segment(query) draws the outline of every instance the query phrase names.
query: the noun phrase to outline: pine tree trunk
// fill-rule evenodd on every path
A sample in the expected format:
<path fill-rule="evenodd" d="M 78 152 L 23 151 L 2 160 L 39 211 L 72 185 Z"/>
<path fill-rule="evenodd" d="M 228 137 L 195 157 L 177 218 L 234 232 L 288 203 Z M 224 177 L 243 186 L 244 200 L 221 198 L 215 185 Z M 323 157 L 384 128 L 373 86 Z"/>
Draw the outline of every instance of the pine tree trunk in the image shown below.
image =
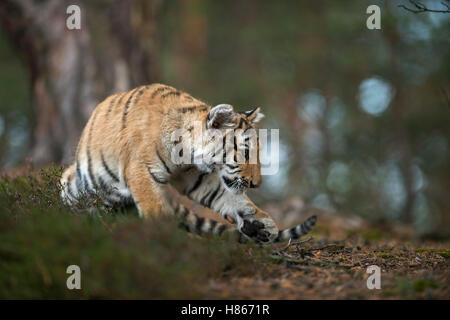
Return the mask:
<path fill-rule="evenodd" d="M 104 14 L 111 23 L 110 30 L 101 36 L 110 38 L 101 40 L 111 44 L 109 49 L 94 53 L 94 41 L 91 34 L 88 16 L 90 8 L 89 3 L 81 1 L 52 0 L 42 1 L 18 0 L 8 0 L 0 2 L 0 24 L 19 54 L 24 60 L 30 72 L 34 118 L 33 147 L 30 153 L 34 164 L 42 164 L 52 162 L 70 162 L 82 129 L 97 103 L 113 92 L 130 89 L 136 85 L 156 80 L 156 73 L 150 64 L 154 64 L 155 55 L 150 51 L 156 48 L 156 44 L 144 50 L 135 36 L 130 17 L 132 6 L 129 0 L 116 1 Z M 66 20 L 69 16 L 66 12 L 67 7 L 73 4 L 79 5 L 81 9 L 81 30 L 67 30 Z M 153 20 L 151 13 L 145 23 Z M 146 41 L 153 41 L 150 34 Z"/>

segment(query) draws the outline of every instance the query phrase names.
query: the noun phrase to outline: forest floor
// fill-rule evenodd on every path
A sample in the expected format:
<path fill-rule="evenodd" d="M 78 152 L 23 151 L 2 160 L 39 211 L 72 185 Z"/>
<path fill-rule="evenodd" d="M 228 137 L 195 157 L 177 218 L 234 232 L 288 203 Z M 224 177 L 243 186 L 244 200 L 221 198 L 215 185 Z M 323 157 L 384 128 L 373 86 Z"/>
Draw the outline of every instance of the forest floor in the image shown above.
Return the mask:
<path fill-rule="evenodd" d="M 0 292 L 0 298 L 55 298 L 90 299 L 94 298 L 151 299 L 414 299 L 450 299 L 450 240 L 430 240 L 418 238 L 410 227 L 399 225 L 374 225 L 357 217 L 305 207 L 299 197 L 264 207 L 281 227 L 293 226 L 315 213 L 319 219 L 312 233 L 299 240 L 274 245 L 238 244 L 232 239 L 216 238 L 203 238 L 187 233 L 179 228 L 174 218 L 165 217 L 143 221 L 137 217 L 136 212 L 109 212 L 102 209 L 98 199 L 81 199 L 79 207 L 69 208 L 60 201 L 57 181 L 61 171 L 57 167 L 43 170 L 29 170 L 16 174 L 4 174 L 0 179 Z M 72 264 L 79 265 L 82 273 L 82 290 L 67 290 L 67 267 Z M 381 289 L 367 288 L 368 266 L 380 267 Z"/>
<path fill-rule="evenodd" d="M 336 213 L 315 212 L 318 217 L 317 227 L 310 236 L 273 248 L 270 256 L 271 262 L 265 265 L 266 269 L 254 275 L 245 277 L 225 277 L 211 283 L 210 290 L 218 295 L 242 299 L 450 299 L 450 241 L 421 240 L 414 237 L 411 230 L 407 227 L 385 228 L 364 223 L 357 218 L 343 217 Z M 374 265 L 380 268 L 380 289 L 369 289 L 367 283 L 368 277 L 374 273 L 367 268 Z"/>

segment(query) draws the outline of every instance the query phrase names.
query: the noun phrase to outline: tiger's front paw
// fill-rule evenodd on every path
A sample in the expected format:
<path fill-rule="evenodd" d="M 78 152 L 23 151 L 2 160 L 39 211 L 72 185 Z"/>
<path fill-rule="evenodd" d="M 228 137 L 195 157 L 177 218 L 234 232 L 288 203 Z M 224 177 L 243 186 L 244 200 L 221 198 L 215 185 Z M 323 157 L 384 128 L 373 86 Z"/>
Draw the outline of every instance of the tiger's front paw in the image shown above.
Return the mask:
<path fill-rule="evenodd" d="M 273 241 L 278 235 L 278 229 L 273 220 L 269 218 L 266 218 L 259 220 L 252 218 L 248 218 L 243 220 L 243 224 L 239 231 L 247 236 L 252 239 L 258 242 L 268 243 Z"/>

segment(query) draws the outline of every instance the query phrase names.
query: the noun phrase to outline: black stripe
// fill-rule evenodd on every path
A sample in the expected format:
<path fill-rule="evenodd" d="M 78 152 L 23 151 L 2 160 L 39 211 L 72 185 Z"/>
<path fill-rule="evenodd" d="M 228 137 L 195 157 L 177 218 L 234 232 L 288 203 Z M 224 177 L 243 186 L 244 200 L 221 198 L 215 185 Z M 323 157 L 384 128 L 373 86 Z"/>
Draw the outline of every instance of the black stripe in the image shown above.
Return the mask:
<path fill-rule="evenodd" d="M 87 191 L 91 191 L 90 184 L 86 176 L 84 175 L 86 174 L 82 174 L 83 188 L 83 190 Z"/>
<path fill-rule="evenodd" d="M 114 198 L 112 198 L 111 195 L 107 195 L 106 197 L 105 195 L 105 200 L 110 203 L 121 203 L 121 199 L 119 198 L 120 199 Z"/>
<path fill-rule="evenodd" d="M 310 230 L 311 232 L 311 226 L 310 226 L 308 221 L 304 222 L 302 225 L 304 226 L 304 230 L 306 231 L 307 234 Z"/>
<path fill-rule="evenodd" d="M 210 221 L 210 225 L 208 229 L 208 232 L 211 233 L 212 233 L 217 224 L 217 221 L 210 219 L 212 220 L 208 220 Z"/>
<path fill-rule="evenodd" d="M 200 203 L 201 204 L 205 206 L 206 206 L 205 202 L 208 196 L 210 195 L 211 191 L 208 192 L 201 198 Z"/>
<path fill-rule="evenodd" d="M 88 190 L 87 189 L 86 185 L 87 185 L 84 174 L 81 174 L 80 172 L 80 186 L 79 191 L 82 193 L 86 193 L 84 192 Z M 81 170 L 80 171 L 81 173 Z"/>
<path fill-rule="evenodd" d="M 171 88 L 167 86 L 165 86 L 157 88 L 155 91 L 154 90 L 151 96 L 152 99 L 154 99 L 158 93 L 163 92 L 163 91 L 171 89 Z"/>
<path fill-rule="evenodd" d="M 296 239 L 298 238 L 298 234 L 296 233 L 295 226 L 293 229 L 292 227 L 289 231 L 290 235 L 292 239 Z"/>
<path fill-rule="evenodd" d="M 160 161 L 163 165 L 165 169 L 167 172 L 167 173 L 171 174 L 171 172 L 169 168 L 164 161 L 160 155 L 157 149 L 156 148 L 156 153 Z"/>
<path fill-rule="evenodd" d="M 244 118 L 241 117 L 238 125 L 238 128 L 242 128 L 242 125 L 244 122 L 245 121 Z"/>
<path fill-rule="evenodd" d="M 259 107 L 256 107 L 250 111 L 243 112 L 247 117 L 251 116 L 257 109 Z"/>
<path fill-rule="evenodd" d="M 113 202 L 130 203 L 134 203 L 133 199 L 129 196 L 125 196 L 119 192 L 116 188 L 113 188 L 109 187 L 102 177 L 99 177 L 99 184 L 101 189 L 107 193 L 107 194 L 106 198 L 111 201 L 111 197 L 114 197 L 119 199 L 120 200 L 114 199 L 112 200 Z"/>
<path fill-rule="evenodd" d="M 214 202 L 218 200 L 222 197 L 226 190 L 225 191 L 225 187 L 220 194 L 221 195 L 217 196 L 215 200 L 214 201 Z"/>
<path fill-rule="evenodd" d="M 149 167 L 148 170 L 148 171 L 154 180 L 156 182 L 160 184 L 167 184 L 168 181 L 164 180 L 163 180 L 159 178 L 153 173 L 151 171 Z"/>
<path fill-rule="evenodd" d="M 207 173 L 203 173 L 201 174 L 200 174 L 197 180 L 194 185 L 187 193 L 187 195 L 189 195 L 197 189 L 200 185 L 202 183 L 203 177 L 207 175 Z"/>
<path fill-rule="evenodd" d="M 309 232 L 305 229 L 305 227 L 304 223 L 300 225 L 301 232 L 300 230 L 301 234 L 305 234 Z"/>
<path fill-rule="evenodd" d="M 180 205 L 178 204 L 175 205 L 175 207 L 173 203 L 170 204 L 173 206 L 174 210 L 174 214 L 177 215 L 179 214 L 180 209 Z"/>
<path fill-rule="evenodd" d="M 99 185 L 102 190 L 107 191 L 108 191 L 109 187 L 108 189 L 108 186 L 104 180 L 101 176 L 98 177 L 99 183 Z"/>
<path fill-rule="evenodd" d="M 274 240 L 273 242 L 279 242 L 281 240 L 282 236 L 282 231 L 279 231 L 277 236 Z"/>
<path fill-rule="evenodd" d="M 182 206 L 184 209 L 182 213 L 182 219 L 185 220 L 186 220 L 190 212 L 189 211 L 186 207 Z"/>
<path fill-rule="evenodd" d="M 187 112 L 200 111 L 202 112 L 207 110 L 208 108 L 208 106 L 204 104 L 202 104 L 200 105 L 191 106 L 187 107 L 183 107 L 179 109 L 178 108 L 178 112 L 187 113 Z"/>
<path fill-rule="evenodd" d="M 162 93 L 161 98 L 167 98 L 167 97 L 172 95 L 176 96 L 180 96 L 181 93 L 179 91 L 175 90 L 176 91 L 171 91 L 163 94 Z"/>
<path fill-rule="evenodd" d="M 129 198 L 130 197 L 125 196 L 116 189 L 112 188 L 111 187 L 108 191 L 110 195 L 118 197 L 121 200 Z"/>
<path fill-rule="evenodd" d="M 92 118 L 92 122 L 89 129 L 87 146 L 86 150 L 88 161 L 88 171 L 89 179 L 91 180 L 94 190 L 95 188 L 96 182 L 94 176 L 92 172 L 92 160 L 90 150 L 91 143 L 92 137 L 92 132 L 98 112 L 94 111 Z"/>
<path fill-rule="evenodd" d="M 178 140 L 172 142 L 175 144 L 173 145 L 177 145 L 182 142 L 183 139 L 182 138 L 184 137 L 180 136 Z"/>
<path fill-rule="evenodd" d="M 136 104 L 138 103 L 140 98 L 143 94 L 149 87 L 147 84 L 146 86 L 142 87 L 138 92 L 134 102 Z"/>
<path fill-rule="evenodd" d="M 195 229 L 198 234 L 201 234 L 201 229 L 205 221 L 205 218 L 197 216 L 196 214 L 195 216 L 196 218 Z"/>
<path fill-rule="evenodd" d="M 76 171 L 77 177 L 76 183 L 77 191 L 80 192 L 83 190 L 83 183 L 82 177 L 78 161 L 76 164 Z"/>
<path fill-rule="evenodd" d="M 311 216 L 310 218 L 308 218 L 306 222 L 312 227 L 314 226 L 317 220 L 317 216 L 315 215 Z"/>
<path fill-rule="evenodd" d="M 123 130 L 126 126 L 126 122 L 128 111 L 129 108 L 131 103 L 132 99 L 137 92 L 138 88 L 135 88 L 130 95 L 125 105 L 122 120 L 122 128 Z"/>
<path fill-rule="evenodd" d="M 231 186 L 236 180 L 237 179 L 230 180 L 232 179 L 228 179 L 227 177 L 222 176 L 222 178 L 225 183 L 228 187 L 232 187 Z"/>
<path fill-rule="evenodd" d="M 208 202 L 206 206 L 209 208 L 211 208 L 211 205 L 213 201 L 218 193 L 221 185 L 219 181 L 219 183 L 217 187 L 210 197 Z"/>
<path fill-rule="evenodd" d="M 231 168 L 235 168 L 235 166 L 229 165 L 227 163 L 227 154 L 229 150 L 229 146 L 230 138 L 225 135 L 223 139 L 223 163 L 230 167 Z"/>
<path fill-rule="evenodd" d="M 239 167 L 238 165 L 234 165 L 226 164 L 226 166 L 227 166 L 231 169 L 235 169 Z"/>
<path fill-rule="evenodd" d="M 91 181 L 94 189 L 96 189 L 96 183 L 95 178 L 92 171 L 92 161 L 90 152 L 90 148 L 88 146 L 87 150 L 88 164 L 88 172 L 89 178 Z"/>
<path fill-rule="evenodd" d="M 112 110 L 115 103 L 118 97 L 121 96 L 122 98 L 123 94 L 119 95 L 120 94 L 116 95 L 115 95 L 111 100 L 108 110 L 107 115 L 109 115 Z M 120 100 L 119 101 L 120 103 Z"/>
<path fill-rule="evenodd" d="M 185 107 L 178 109 L 178 112 L 185 113 L 189 112 L 193 112 L 194 111 L 196 107 L 194 106 L 192 107 Z"/>
<path fill-rule="evenodd" d="M 114 174 L 107 164 L 104 158 L 104 156 L 102 152 L 101 155 L 102 164 L 105 170 L 112 179 L 117 182 L 120 182 L 119 178 Z"/>
<path fill-rule="evenodd" d="M 191 151 L 190 155 L 191 153 L 191 160 L 190 158 L 191 162 L 189 163 L 193 164 L 195 163 L 194 160 L 195 152 L 196 151 L 191 148 L 190 152 Z M 180 151 L 179 155 L 180 155 L 181 158 L 183 155 L 183 147 Z"/>

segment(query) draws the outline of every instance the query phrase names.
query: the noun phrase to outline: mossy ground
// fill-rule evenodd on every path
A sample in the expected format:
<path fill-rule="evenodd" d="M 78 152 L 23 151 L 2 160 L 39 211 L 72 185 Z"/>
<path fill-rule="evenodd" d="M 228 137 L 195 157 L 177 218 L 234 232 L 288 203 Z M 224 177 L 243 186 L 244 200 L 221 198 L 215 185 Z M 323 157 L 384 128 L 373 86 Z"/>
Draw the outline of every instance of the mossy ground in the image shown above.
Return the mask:
<path fill-rule="evenodd" d="M 233 239 L 215 238 L 202 238 L 186 233 L 174 218 L 164 216 L 144 221 L 138 218 L 136 212 L 119 210 L 114 212 L 102 209 L 100 199 L 84 197 L 77 208 L 69 208 L 60 201 L 58 181 L 62 169 L 53 167 L 42 170 L 26 170 L 14 177 L 3 175 L 0 182 L 0 298 L 83 299 L 123 298 L 128 299 L 245 298 L 294 299 L 329 298 L 364 299 L 393 298 L 450 298 L 449 281 L 449 241 L 425 241 L 413 238 L 407 241 L 388 230 L 366 227 L 346 231 L 336 226 L 334 218 L 319 216 L 319 227 L 312 233 L 313 238 L 306 242 L 266 246 L 251 244 L 237 244 Z M 375 264 L 382 269 L 382 290 L 369 290 L 366 286 L 366 267 Z M 74 264 L 81 267 L 81 290 L 68 290 L 66 286 L 67 277 L 66 268 Z"/>
<path fill-rule="evenodd" d="M 162 216 L 157 219 L 142 221 L 135 212 L 110 212 L 101 209 L 99 199 L 90 200 L 86 197 L 77 208 L 68 208 L 59 200 L 59 187 L 57 183 L 61 170 L 53 168 L 14 178 L 3 177 L 0 184 L 0 298 L 192 298 L 204 298 L 208 295 L 203 289 L 210 278 L 219 276 L 226 271 L 241 275 L 251 274 L 259 270 L 256 259 L 249 253 L 265 251 L 251 244 L 241 246 L 231 239 L 202 239 L 191 235 L 179 228 L 176 220 Z M 66 268 L 73 264 L 81 267 L 82 279 L 82 290 L 68 290 L 66 286 Z"/>

